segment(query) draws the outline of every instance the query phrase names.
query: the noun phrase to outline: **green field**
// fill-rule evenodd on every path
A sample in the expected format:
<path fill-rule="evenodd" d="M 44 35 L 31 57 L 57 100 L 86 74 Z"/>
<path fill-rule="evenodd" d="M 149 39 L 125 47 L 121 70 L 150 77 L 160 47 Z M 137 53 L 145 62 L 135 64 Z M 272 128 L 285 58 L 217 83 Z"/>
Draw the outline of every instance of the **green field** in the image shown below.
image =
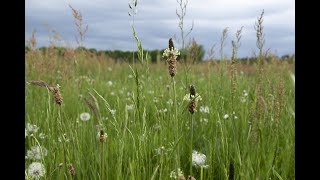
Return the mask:
<path fill-rule="evenodd" d="M 42 179 L 107 179 L 111 180 L 136 179 L 173 179 L 173 172 L 180 168 L 186 179 L 190 175 L 197 179 L 227 179 L 230 175 L 230 166 L 234 166 L 234 179 L 295 179 L 295 89 L 293 77 L 294 71 L 294 64 L 274 59 L 261 65 L 262 72 L 257 64 L 236 63 L 233 65 L 228 61 L 220 63 L 206 62 L 193 65 L 178 62 L 176 75 L 172 78 L 168 72 L 168 66 L 164 60 L 158 64 L 140 64 L 116 63 L 111 59 L 92 56 L 85 53 L 76 53 L 69 59 L 48 53 L 44 55 L 38 52 L 26 52 L 25 120 L 26 126 L 25 150 L 26 158 L 25 162 L 27 179 L 29 165 L 34 162 L 41 162 L 45 170 Z M 188 101 L 183 101 L 184 96 L 189 93 L 189 85 L 194 85 L 196 91 L 203 99 L 197 102 L 196 110 L 193 114 L 189 112 Z M 55 102 L 55 97 L 49 89 L 29 83 L 35 80 L 41 80 L 52 86 L 60 85 L 60 92 L 63 99 L 61 106 Z M 200 164 L 192 164 L 191 154 L 193 150 L 206 155 L 205 161 Z M 90 113 L 90 119 L 84 122 L 79 116 L 85 112 Z M 105 142 L 98 139 L 102 129 L 107 135 Z"/>

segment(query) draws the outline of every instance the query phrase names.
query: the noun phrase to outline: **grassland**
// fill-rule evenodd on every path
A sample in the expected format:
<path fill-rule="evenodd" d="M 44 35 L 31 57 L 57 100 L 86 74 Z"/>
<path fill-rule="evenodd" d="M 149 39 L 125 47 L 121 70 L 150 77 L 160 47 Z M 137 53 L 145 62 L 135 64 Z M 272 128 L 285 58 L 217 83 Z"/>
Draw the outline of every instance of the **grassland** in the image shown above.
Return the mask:
<path fill-rule="evenodd" d="M 275 59 L 262 65 L 262 72 L 258 71 L 258 64 L 248 65 L 235 63 L 235 77 L 231 76 L 231 66 L 229 62 L 223 65 L 210 62 L 193 65 L 178 63 L 175 78 L 170 77 L 166 63 L 144 65 L 138 64 L 115 63 L 110 59 L 103 57 L 92 57 L 83 53 L 77 53 L 69 58 L 62 58 L 50 53 L 46 55 L 31 51 L 26 54 L 26 69 L 25 73 L 26 83 L 35 80 L 42 80 L 52 86 L 60 85 L 60 92 L 64 102 L 60 105 L 56 103 L 52 92 L 47 88 L 25 83 L 25 115 L 26 129 L 25 150 L 27 158 L 25 162 L 26 168 L 33 162 L 41 162 L 45 168 L 43 179 L 107 179 L 111 180 L 122 179 L 170 179 L 171 172 L 180 168 L 186 178 L 191 175 L 198 179 L 229 179 L 231 163 L 234 168 L 234 179 L 295 179 L 295 148 L 294 83 L 290 75 L 294 70 L 294 65 Z M 188 92 L 191 84 L 195 86 L 197 92 L 203 99 L 197 103 L 196 112 L 192 114 L 188 111 L 188 102 L 182 100 Z M 191 166 L 191 150 L 195 150 L 206 155 L 204 166 Z M 27 156 L 33 146 L 44 147 L 48 152 L 41 151 L 40 158 Z M 90 113 L 90 120 L 81 121 L 80 114 L 85 112 Z M 98 139 L 102 129 L 108 135 L 104 142 Z M 91 102 L 91 108 L 84 100 Z M 36 125 L 38 129 L 29 125 Z"/>

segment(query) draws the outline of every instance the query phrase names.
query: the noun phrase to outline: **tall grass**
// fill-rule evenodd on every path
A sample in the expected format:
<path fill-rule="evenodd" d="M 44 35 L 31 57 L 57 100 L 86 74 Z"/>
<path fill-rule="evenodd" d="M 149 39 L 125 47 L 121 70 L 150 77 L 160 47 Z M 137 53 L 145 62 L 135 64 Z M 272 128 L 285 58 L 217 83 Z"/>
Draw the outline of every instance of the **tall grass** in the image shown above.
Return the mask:
<path fill-rule="evenodd" d="M 79 57 L 76 65 L 69 57 L 55 56 L 48 56 L 35 50 L 26 53 L 26 81 L 41 84 L 27 83 L 25 88 L 26 116 L 26 125 L 35 125 L 40 128 L 35 131 L 27 130 L 25 145 L 26 157 L 33 146 L 44 147 L 49 151 L 39 159 L 26 158 L 25 164 L 27 168 L 32 162 L 39 161 L 45 166 L 45 179 L 170 179 L 170 175 L 181 170 L 184 177 L 192 176 L 198 179 L 257 179 L 295 179 L 294 140 L 295 119 L 293 111 L 294 107 L 294 85 L 291 78 L 294 65 L 279 61 L 244 66 L 236 66 L 236 51 L 238 46 L 234 44 L 233 62 L 224 61 L 223 66 L 230 65 L 231 69 L 221 68 L 219 64 L 205 63 L 188 66 L 188 73 L 171 75 L 166 64 L 135 65 L 133 69 L 129 63 L 115 63 L 107 57 L 90 56 L 83 52 L 73 52 L 72 58 Z M 189 82 L 193 82 L 202 98 L 196 106 L 182 100 L 188 92 Z M 191 154 L 193 150 L 203 153 L 206 157 L 205 166 L 193 166 Z M 59 92 L 64 100 L 59 104 L 48 87 L 41 81 L 51 85 L 60 84 Z M 139 51 L 141 60 L 144 56 L 142 46 L 137 37 L 133 28 Z M 92 114 L 88 121 L 81 120 L 80 115 L 83 111 Z M 263 66 L 263 77 L 256 81 L 256 77 L 261 76 Z M 190 116 L 190 108 L 195 111 Z M 207 106 L 209 110 L 201 110 Z"/>

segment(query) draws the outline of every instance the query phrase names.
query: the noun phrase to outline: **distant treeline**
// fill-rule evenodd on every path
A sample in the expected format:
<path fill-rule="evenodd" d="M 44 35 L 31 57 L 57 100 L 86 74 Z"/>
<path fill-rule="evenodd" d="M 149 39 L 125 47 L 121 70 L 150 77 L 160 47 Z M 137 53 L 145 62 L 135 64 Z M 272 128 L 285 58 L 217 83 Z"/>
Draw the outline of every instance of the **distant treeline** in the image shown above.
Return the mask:
<path fill-rule="evenodd" d="M 109 50 L 97 50 L 94 48 L 88 48 L 80 47 L 73 50 L 76 53 L 82 52 L 87 54 L 91 56 L 99 56 L 104 55 L 104 56 L 114 60 L 116 62 L 133 62 L 133 55 L 136 62 L 138 59 L 137 51 L 131 52 L 133 51 Z M 208 60 L 209 59 L 204 59 L 205 51 L 202 45 L 195 47 L 197 48 L 182 50 L 181 54 L 178 58 L 178 61 L 184 62 L 195 63 L 200 63 Z M 152 63 L 160 63 L 162 60 L 163 62 L 162 55 L 165 49 L 160 50 L 144 50 L 144 54 L 145 54 L 148 61 Z M 41 47 L 36 50 L 41 52 L 44 56 L 50 51 L 54 51 L 58 57 L 64 57 L 70 49 L 63 47 Z M 288 61 L 288 63 L 294 63 L 295 55 L 285 55 L 280 57 L 273 55 L 264 56 L 264 60 L 267 62 L 273 59 Z M 245 57 L 241 58 L 237 58 L 238 63 L 252 64 L 257 61 L 257 57 Z M 28 53 L 31 49 L 27 46 L 25 46 L 25 53 Z M 214 58 L 213 60 L 219 63 L 221 59 Z"/>

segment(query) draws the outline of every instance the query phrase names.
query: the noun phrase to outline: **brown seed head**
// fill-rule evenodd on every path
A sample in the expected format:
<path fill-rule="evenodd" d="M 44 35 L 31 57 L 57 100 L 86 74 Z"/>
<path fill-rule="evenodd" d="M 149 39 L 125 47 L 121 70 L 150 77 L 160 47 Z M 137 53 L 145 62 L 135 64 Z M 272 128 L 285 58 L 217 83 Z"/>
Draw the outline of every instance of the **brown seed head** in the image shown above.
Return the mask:
<path fill-rule="evenodd" d="M 72 177 L 76 176 L 75 175 L 75 170 L 72 164 L 70 164 L 69 167 L 69 171 Z"/>
<path fill-rule="evenodd" d="M 187 179 L 188 180 L 196 180 L 193 176 L 189 175 Z"/>
<path fill-rule="evenodd" d="M 63 102 L 63 98 L 60 92 L 58 84 L 56 87 L 51 87 L 52 89 L 53 95 L 56 103 L 61 106 L 62 102 Z"/>
<path fill-rule="evenodd" d="M 172 76 L 170 77 L 174 77 L 176 73 L 176 61 L 175 57 L 170 57 L 167 62 L 168 62 L 169 66 L 168 68 L 169 70 L 169 74 Z"/>
<path fill-rule="evenodd" d="M 188 109 L 191 114 L 192 114 L 196 111 L 197 103 L 195 99 L 193 99 L 189 102 Z"/>
<path fill-rule="evenodd" d="M 100 135 L 99 140 L 101 143 L 105 142 L 107 137 L 103 130 L 100 130 Z"/>
<path fill-rule="evenodd" d="M 180 176 L 179 175 L 178 180 L 186 180 L 184 176 Z"/>

